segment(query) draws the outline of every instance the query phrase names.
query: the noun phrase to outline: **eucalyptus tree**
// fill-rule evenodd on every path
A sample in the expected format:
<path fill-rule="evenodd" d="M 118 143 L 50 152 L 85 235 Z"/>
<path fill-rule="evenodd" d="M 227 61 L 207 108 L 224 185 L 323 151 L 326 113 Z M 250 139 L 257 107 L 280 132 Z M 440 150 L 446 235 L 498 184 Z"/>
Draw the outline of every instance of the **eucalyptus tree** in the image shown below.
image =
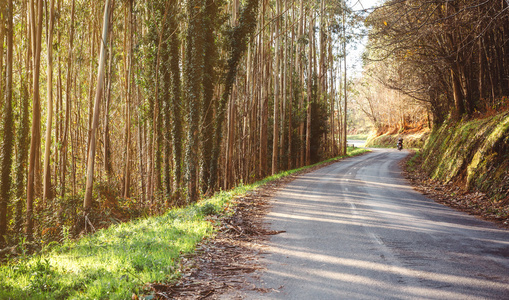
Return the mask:
<path fill-rule="evenodd" d="M 29 146 L 29 129 L 30 125 L 29 104 L 30 99 L 29 90 L 31 42 L 28 25 L 27 14 L 20 18 L 21 29 L 17 37 L 19 42 L 18 45 L 23 45 L 27 49 L 26 53 L 20 56 L 17 64 L 20 83 L 19 84 L 20 90 L 19 95 L 20 99 L 18 124 L 16 132 L 16 143 L 18 147 L 16 155 L 14 192 L 15 196 L 15 205 L 13 230 L 15 234 L 20 234 L 23 228 L 24 212 L 24 204 L 26 188 L 25 184 Z M 28 4 L 25 0 L 22 4 L 22 11 L 27 11 Z"/>
<path fill-rule="evenodd" d="M 98 68 L 98 75 L 95 100 L 94 103 L 93 118 L 89 141 L 90 141 L 87 168 L 87 177 L 85 195 L 83 203 L 83 207 L 85 211 L 90 209 L 92 205 L 92 197 L 94 174 L 94 168 L 96 152 L 96 137 L 99 124 L 101 100 L 103 95 L 106 54 L 106 47 L 108 39 L 109 25 L 110 17 L 109 19 L 110 10 L 114 10 L 110 5 L 110 1 L 106 0 L 104 8 L 103 27 L 102 37 L 100 45 L 100 54 Z"/>
<path fill-rule="evenodd" d="M 52 188 L 51 183 L 51 166 L 50 168 L 52 138 L 53 118 L 53 46 L 54 24 L 55 19 L 54 6 L 54 0 L 51 0 L 49 4 L 49 27 L 47 31 L 47 100 L 47 114 L 46 125 L 45 148 L 44 163 L 43 186 L 43 200 L 45 201 L 51 198 L 51 192 Z"/>
<path fill-rule="evenodd" d="M 36 191 L 35 187 L 36 183 L 39 179 L 38 168 L 39 170 L 40 144 L 41 136 L 40 132 L 41 122 L 40 85 L 40 74 L 41 52 L 43 17 L 43 0 L 30 0 L 30 21 L 33 56 L 33 97 L 32 114 L 31 137 L 28 175 L 27 188 L 27 203 L 26 207 L 27 211 L 26 234 L 30 241 L 33 237 L 33 205 Z"/>
<path fill-rule="evenodd" d="M 169 31 L 170 35 L 169 40 L 169 49 L 170 61 L 169 61 L 171 72 L 171 84 L 170 107 L 172 119 L 171 122 L 171 130 L 173 170 L 174 177 L 173 180 L 174 183 L 173 187 L 176 197 L 180 197 L 180 191 L 182 187 L 182 154 L 183 150 L 182 139 L 183 130 L 182 125 L 182 111 L 181 107 L 182 103 L 181 88 L 182 90 L 181 73 L 180 63 L 181 65 L 179 33 L 180 28 L 177 17 L 178 13 L 179 1 L 175 1 L 172 5 L 173 12 L 172 15 L 175 16 L 169 19 Z"/>
<path fill-rule="evenodd" d="M 198 198 L 198 178 L 197 174 L 198 170 L 198 164 L 199 126 L 202 94 L 203 70 L 202 66 L 204 62 L 203 51 L 203 36 L 202 29 L 203 17 L 205 6 L 203 0 L 188 0 L 187 7 L 188 20 L 186 37 L 185 90 L 188 106 L 188 126 L 186 152 L 185 158 L 187 190 L 187 203 L 196 201 Z"/>
<path fill-rule="evenodd" d="M 14 61 L 13 54 L 13 36 L 14 32 L 13 19 L 13 0 L 9 0 L 6 7 L 0 7 L 6 14 L 6 22 L 7 36 L 6 43 L 7 49 L 6 63 L 5 102 L 3 106 L 2 130 L 0 134 L 3 138 L 0 151 L 0 165 L 1 169 L 0 180 L 0 245 L 4 244 L 4 238 L 7 232 L 7 208 L 10 201 L 11 175 L 12 160 L 13 140 L 13 113 L 12 103 L 13 99 L 13 65 Z"/>
<path fill-rule="evenodd" d="M 224 1 L 210 0 L 205 0 L 205 7 L 202 26 L 203 34 L 203 55 L 204 55 L 202 84 L 203 92 L 203 103 L 201 107 L 200 118 L 200 147 L 201 157 L 200 162 L 201 176 L 200 180 L 201 184 L 201 192 L 205 194 L 210 189 L 209 181 L 212 174 L 210 168 L 212 156 L 214 129 L 214 113 L 217 107 L 217 98 L 214 96 L 216 87 L 218 84 L 218 73 L 216 69 L 219 62 L 219 46 L 216 38 L 219 34 L 220 28 L 225 21 L 225 17 L 221 15 L 220 8 L 224 5 Z"/>
<path fill-rule="evenodd" d="M 248 0 L 245 4 L 241 11 L 238 25 L 233 28 L 229 37 L 227 68 L 224 77 L 224 86 L 223 91 L 219 100 L 214 127 L 213 145 L 210 168 L 210 176 L 209 185 L 212 189 L 216 186 L 218 171 L 218 166 L 220 151 L 223 135 L 222 127 L 225 119 L 226 105 L 231 94 L 232 90 L 238 70 L 238 66 L 243 55 L 247 49 L 249 39 L 256 26 L 258 7 L 258 0 Z"/>

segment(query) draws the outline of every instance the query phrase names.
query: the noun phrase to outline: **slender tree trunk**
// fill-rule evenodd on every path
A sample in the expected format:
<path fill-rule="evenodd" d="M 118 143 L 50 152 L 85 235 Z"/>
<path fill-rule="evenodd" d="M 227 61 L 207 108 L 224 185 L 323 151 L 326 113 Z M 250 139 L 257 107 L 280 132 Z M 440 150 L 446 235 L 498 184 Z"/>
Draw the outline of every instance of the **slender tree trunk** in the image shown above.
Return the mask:
<path fill-rule="evenodd" d="M 197 178 L 198 153 L 197 148 L 199 145 L 199 125 L 202 95 L 203 55 L 202 25 L 203 15 L 203 6 L 200 1 L 194 0 L 188 2 L 188 8 L 189 20 L 187 36 L 187 71 L 186 90 L 188 98 L 189 111 L 188 116 L 188 127 L 186 157 L 186 173 L 187 189 L 188 193 L 187 198 L 188 203 L 195 202 L 198 198 L 198 185 Z"/>
<path fill-rule="evenodd" d="M 109 116 L 110 116 L 109 112 L 110 108 L 111 96 L 112 85 L 114 78 L 113 65 L 114 57 L 113 36 L 113 32 L 110 27 L 110 44 L 108 74 L 107 82 L 106 99 L 104 117 L 104 122 L 103 143 L 104 148 L 103 151 L 104 169 L 108 181 L 111 178 L 113 171 L 111 159 L 111 146 Z M 112 1 L 112 8 L 115 5 L 114 0 Z M 112 21 L 110 15 L 110 24 Z"/>
<path fill-rule="evenodd" d="M 299 166 L 304 166 L 305 162 L 305 118 L 302 117 L 305 109 L 304 104 L 304 64 L 299 61 L 297 65 L 300 69 L 299 84 L 300 82 L 301 92 L 299 102 L 299 112 L 300 116 L 299 133 L 299 142 L 300 146 L 299 153 Z M 303 37 L 304 33 L 304 26 L 305 22 L 306 14 L 304 6 L 304 1 L 301 1 L 300 16 L 301 20 L 299 26 L 299 38 Z M 304 55 L 305 48 L 301 43 L 300 50 L 298 56 Z"/>
<path fill-rule="evenodd" d="M 299 60 L 298 58 L 300 55 L 298 51 L 296 51 L 295 55 L 290 55 L 291 59 L 290 60 L 290 91 L 289 95 L 290 99 L 289 101 L 290 103 L 288 121 L 288 170 L 293 168 L 292 160 L 293 155 L 294 156 L 292 144 L 293 142 L 293 118 L 294 96 L 294 90 L 295 68 L 299 64 L 295 62 Z M 295 48 L 295 26 L 292 26 L 291 36 L 292 36 L 290 49 L 293 52 Z M 296 9 L 294 8 L 292 11 L 292 24 L 295 20 L 295 13 Z"/>
<path fill-rule="evenodd" d="M 278 172 L 279 136 L 279 122 L 280 90 L 280 15 L 280 0 L 276 0 L 276 11 L 275 13 L 277 18 L 276 22 L 275 37 L 276 35 L 275 48 L 275 53 L 274 88 L 274 115 L 273 134 L 272 169 L 272 176 Z"/>
<path fill-rule="evenodd" d="M 6 17 L 7 19 L 7 42 L 6 73 L 6 80 L 5 103 L 3 109 L 3 122 L 2 126 L 3 138 L 2 146 L 0 156 L 1 175 L 0 180 L 0 245 L 4 244 L 4 238 L 7 232 L 7 207 L 10 200 L 10 193 L 11 181 L 10 174 L 12 163 L 13 135 L 11 134 L 14 130 L 13 125 L 12 102 L 12 96 L 13 92 L 12 88 L 13 82 L 13 34 L 14 29 L 13 24 L 13 0 L 8 0 Z"/>
<path fill-rule="evenodd" d="M 90 34 L 89 32 L 90 40 L 90 58 L 88 86 L 88 125 L 87 132 L 89 133 L 87 136 L 87 148 L 82 150 L 86 150 L 85 154 L 86 156 L 85 160 L 88 161 L 88 155 L 90 152 L 90 144 L 91 146 L 90 140 L 91 136 L 90 133 L 92 130 L 94 102 L 94 59 L 93 59 L 96 52 L 95 47 L 95 42 L 94 33 L 96 28 L 91 22 L 90 27 Z M 101 45 L 99 45 L 99 49 L 101 49 Z M 93 7 L 91 11 L 94 11 Z"/>
<path fill-rule="evenodd" d="M 61 196 L 63 198 L 65 194 L 66 190 L 67 156 L 68 150 L 68 141 L 70 122 L 71 115 L 70 114 L 71 105 L 72 85 L 72 55 L 74 40 L 75 4 L 75 0 L 73 0 L 72 4 L 71 13 L 71 20 L 69 38 L 69 46 L 67 62 L 66 94 L 65 122 L 60 158 L 61 158 L 60 166 L 61 168 L 60 172 Z"/>
<path fill-rule="evenodd" d="M 312 88 L 314 75 L 313 72 L 313 50 L 315 41 L 314 24 L 315 19 L 313 15 L 315 13 L 310 9 L 309 32 L 309 49 L 308 70 L 307 91 L 306 128 L 305 157 L 305 161 L 306 165 L 311 165 L 311 125 L 312 119 L 313 87 Z"/>
<path fill-rule="evenodd" d="M 145 195 L 146 188 L 146 184 L 145 180 L 146 174 L 145 170 L 146 162 L 145 160 L 146 156 L 146 147 L 144 146 L 145 136 L 145 130 L 146 126 L 144 121 L 142 121 L 141 112 L 142 111 L 138 110 L 138 124 L 137 128 L 138 132 L 138 147 L 139 161 L 140 183 L 140 192 L 141 202 L 144 203 L 146 202 L 146 193 Z M 142 103 L 142 98 L 139 85 L 138 88 L 138 106 L 141 107 Z"/>
<path fill-rule="evenodd" d="M 21 115 L 19 125 L 17 132 L 17 142 L 18 148 L 16 162 L 16 180 L 15 178 L 16 203 L 14 229 L 14 233 L 21 233 L 23 228 L 23 216 L 25 193 L 25 182 L 27 166 L 28 153 L 30 117 L 29 114 L 29 92 L 28 90 L 30 73 L 31 41 L 29 30 L 27 27 L 25 35 L 27 40 L 28 48 L 25 55 L 20 56 L 19 67 L 19 74 L 21 75 L 20 108 Z M 23 11 L 27 11 L 27 2 L 24 2 L 22 7 Z M 26 13 L 23 19 L 24 23 L 27 24 Z M 25 69 L 23 70 L 23 63 Z"/>
<path fill-rule="evenodd" d="M 51 170 L 50 166 L 51 154 L 51 150 L 53 111 L 53 39 L 54 17 L 54 0 L 50 0 L 49 23 L 47 42 L 47 111 L 46 134 L 45 147 L 44 166 L 43 189 L 43 202 L 44 202 L 52 198 L 51 191 Z"/>
<path fill-rule="evenodd" d="M 98 76 L 96 93 L 94 106 L 92 128 L 90 132 L 90 142 L 87 167 L 87 178 L 85 195 L 83 205 L 84 210 L 89 210 L 92 205 L 92 196 L 94 172 L 94 167 L 96 147 L 96 136 L 99 124 L 100 112 L 100 104 L 103 93 L 104 74 L 106 55 L 106 44 L 108 40 L 108 34 L 110 1 L 106 0 L 104 11 L 103 26 L 102 38 L 100 45 L 100 54 L 98 70 Z"/>
<path fill-rule="evenodd" d="M 132 81 L 131 77 L 132 71 L 132 64 L 133 24 L 134 23 L 132 9 L 133 2 L 130 1 L 127 21 L 128 23 L 127 29 L 129 33 L 127 42 L 128 48 L 127 70 L 126 87 L 127 87 L 126 94 L 126 131 L 125 149 L 126 157 L 125 161 L 124 178 L 124 198 L 130 198 L 130 192 L 131 172 L 130 168 L 131 158 L 131 149 L 130 145 L 131 141 L 131 113 Z"/>
<path fill-rule="evenodd" d="M 178 34 L 179 26 L 175 18 L 170 18 L 170 24 L 169 26 L 171 35 L 169 45 L 171 76 L 171 99 L 170 108 L 173 119 L 171 126 L 171 133 L 173 152 L 173 171 L 174 169 L 173 189 L 175 198 L 179 198 L 182 187 L 182 120 L 181 105 L 182 103 L 181 92 L 180 59 L 180 51 Z"/>
<path fill-rule="evenodd" d="M 289 45 L 287 30 L 288 32 L 288 19 L 285 15 L 288 10 L 287 1 L 284 1 L 283 11 L 285 12 L 281 17 L 282 19 L 284 15 L 284 19 L 282 21 L 281 28 L 281 32 L 283 32 L 284 36 L 282 39 L 282 46 L 280 51 L 282 68 L 281 73 L 281 91 L 282 95 L 281 104 L 281 114 L 280 112 L 281 119 L 280 123 L 281 125 L 281 129 L 279 133 L 280 137 L 279 154 L 279 169 L 287 170 L 286 161 L 284 160 L 286 148 L 286 132 L 288 127 L 286 125 L 286 116 L 288 108 L 288 56 L 289 50 L 288 43 Z"/>
<path fill-rule="evenodd" d="M 261 29 L 260 36 L 259 62 L 261 78 L 260 83 L 260 119 L 259 142 L 260 146 L 259 151 L 259 178 L 264 178 L 266 170 L 267 144 L 267 110 L 266 87 L 267 82 L 265 81 L 267 68 L 266 65 L 266 52 L 264 31 Z M 267 1 L 263 1 L 262 8 L 260 27 L 263 28 L 265 21 L 266 6 Z"/>
<path fill-rule="evenodd" d="M 31 26 L 34 55 L 33 86 L 33 96 L 32 117 L 31 136 L 29 165 L 27 187 L 27 218 L 26 233 L 28 240 L 33 240 L 33 204 L 35 196 L 35 189 L 38 175 L 37 170 L 38 163 L 37 158 L 39 157 L 40 133 L 41 112 L 40 105 L 40 87 L 39 83 L 40 69 L 40 58 L 41 50 L 42 30 L 43 0 L 37 0 L 37 17 L 34 5 L 34 0 L 31 0 Z"/>
<path fill-rule="evenodd" d="M 57 98 L 55 102 L 56 103 L 55 116 L 55 138 L 56 142 L 52 144 L 54 148 L 53 151 L 54 155 L 52 171 L 54 180 L 53 184 L 54 188 L 52 192 L 52 197 L 56 196 L 56 189 L 59 185 L 59 181 L 58 172 L 60 168 L 59 164 L 60 162 L 59 153 L 60 155 L 60 148 L 62 140 L 63 125 L 62 118 L 63 96 L 62 71 L 62 50 L 57 52 L 58 57 L 57 62 L 58 68 L 56 96 Z M 61 12 L 62 0 L 57 0 L 56 14 L 57 16 L 61 16 Z M 62 31 L 58 29 L 57 34 L 57 41 L 58 45 L 62 45 Z M 57 28 L 61 23 L 59 18 L 55 20 Z"/>
<path fill-rule="evenodd" d="M 346 39 L 346 20 L 345 7 L 343 10 L 343 41 L 344 61 L 344 65 L 343 63 L 344 69 L 343 75 L 344 77 L 344 82 L 343 86 L 344 90 L 344 103 L 343 118 L 343 122 L 342 147 L 342 155 L 346 155 L 347 151 L 347 114 L 348 110 L 347 105 L 348 101 L 347 100 L 347 62 Z"/>
<path fill-rule="evenodd" d="M 0 64 L 3 68 L 4 54 L 4 46 L 5 32 L 7 28 L 6 23 L 6 17 L 7 19 L 6 13 L 8 8 L 8 4 L 4 1 L 0 1 L 0 11 L 1 9 L 2 13 L 0 16 L 0 24 L 3 26 L 0 26 Z M 5 80 L 3 76 L 3 71 L 0 71 L 0 100 L 0 112 L 4 111 L 3 110 L 4 100 L 3 102 L 4 96 L 4 86 Z"/>
<path fill-rule="evenodd" d="M 200 145 L 202 158 L 201 161 L 201 190 L 204 195 L 209 188 L 210 172 L 210 167 L 212 156 L 214 125 L 213 117 L 217 101 L 214 101 L 214 90 L 216 79 L 215 65 L 217 65 L 217 57 L 218 59 L 217 47 L 215 43 L 215 29 L 216 23 L 215 19 L 218 13 L 218 3 L 214 0 L 205 0 L 206 8 L 204 18 L 204 55 L 203 94 L 203 102 L 201 114 L 202 119 L 200 128 L 201 134 L 201 141 Z"/>

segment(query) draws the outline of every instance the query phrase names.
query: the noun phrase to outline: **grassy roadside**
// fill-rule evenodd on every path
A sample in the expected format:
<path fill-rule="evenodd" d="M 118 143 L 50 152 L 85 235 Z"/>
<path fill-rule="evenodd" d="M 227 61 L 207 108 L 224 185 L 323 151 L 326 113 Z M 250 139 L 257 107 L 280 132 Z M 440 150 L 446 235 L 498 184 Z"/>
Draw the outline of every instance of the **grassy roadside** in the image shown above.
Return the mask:
<path fill-rule="evenodd" d="M 210 198 L 184 208 L 171 210 L 161 216 L 142 219 L 109 227 L 76 241 L 64 240 L 58 245 L 50 245 L 39 254 L 31 256 L 21 256 L 0 267 L 0 299 L 128 299 L 135 295 L 141 295 L 146 291 L 144 287 L 147 283 L 170 282 L 180 278 L 180 257 L 193 253 L 199 241 L 213 237 L 215 230 L 214 226 L 205 216 L 210 215 L 229 215 L 231 200 L 272 181 L 277 180 L 303 170 L 340 159 L 340 156 L 315 165 L 280 173 L 250 185 L 242 185 L 232 190 L 220 192 Z M 368 150 L 358 148 L 350 148 L 347 156 L 356 156 Z"/>
<path fill-rule="evenodd" d="M 468 207 L 479 214 L 488 215 L 495 219 L 509 220 L 509 112 L 501 112 L 500 114 L 481 119 L 463 120 L 457 123 L 449 120 L 434 130 L 421 153 L 421 169 L 432 180 L 438 181 L 445 186 L 449 185 L 464 193 L 474 194 L 471 199 L 467 199 L 464 206 Z"/>

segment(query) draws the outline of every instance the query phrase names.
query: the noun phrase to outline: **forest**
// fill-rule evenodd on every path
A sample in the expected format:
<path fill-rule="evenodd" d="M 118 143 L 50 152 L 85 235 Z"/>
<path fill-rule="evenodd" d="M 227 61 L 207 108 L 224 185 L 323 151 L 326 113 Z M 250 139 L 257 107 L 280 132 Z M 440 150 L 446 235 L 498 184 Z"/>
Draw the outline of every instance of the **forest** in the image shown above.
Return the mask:
<path fill-rule="evenodd" d="M 261 179 L 268 175 L 310 164 L 346 153 L 347 116 L 354 110 L 362 110 L 379 132 L 394 127 L 404 130 L 411 126 L 440 124 L 448 118 L 475 118 L 509 108 L 509 0 L 389 0 L 372 9 L 353 10 L 346 1 L 230 0 L 104 0 L 5 0 L 0 2 L 0 64 L 0 151 L 0 246 L 10 245 L 25 241 L 45 242 L 59 240 L 66 231 L 76 236 L 88 230 L 139 217 L 159 214 L 169 208 L 185 206 L 207 195 Z M 348 45 L 365 34 L 356 29 L 362 22 L 369 31 L 362 77 L 348 77 Z"/>
<path fill-rule="evenodd" d="M 43 243 L 60 240 L 65 232 L 77 236 L 81 233 L 138 217 L 159 214 L 169 208 L 185 206 L 217 191 L 252 182 L 281 171 L 303 166 L 346 153 L 346 98 L 347 76 L 345 48 L 352 38 L 346 28 L 361 20 L 361 13 L 354 13 L 342 1 L 194 0 L 145 1 L 125 0 L 9 0 L 1 2 L 0 52 L 1 136 L 0 246 L 26 242 Z"/>
<path fill-rule="evenodd" d="M 364 54 L 365 63 L 362 77 L 355 81 L 355 104 L 371 121 L 379 133 L 392 130 L 419 128 L 442 124 L 448 117 L 456 120 L 477 118 L 491 115 L 509 109 L 509 0 L 491 0 L 421 1 L 389 0 L 373 11 L 365 21 L 370 30 L 367 50 Z"/>

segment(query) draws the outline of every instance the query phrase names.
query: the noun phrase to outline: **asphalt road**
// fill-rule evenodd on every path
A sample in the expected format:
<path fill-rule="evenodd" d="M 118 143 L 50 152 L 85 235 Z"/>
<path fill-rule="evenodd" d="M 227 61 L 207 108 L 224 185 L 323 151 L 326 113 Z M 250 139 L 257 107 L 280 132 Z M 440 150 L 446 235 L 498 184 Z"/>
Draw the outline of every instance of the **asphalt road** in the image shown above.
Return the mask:
<path fill-rule="evenodd" d="M 398 161 L 406 156 L 408 152 L 374 148 L 372 153 L 345 160 L 300 177 L 275 195 L 272 209 L 266 218 L 272 230 L 283 230 L 287 232 L 272 237 L 262 259 L 268 268 L 255 274 L 253 283 L 266 292 L 252 292 L 241 297 L 247 299 L 509 299 L 509 232 L 489 223 L 438 204 L 413 190 L 401 176 Z"/>

